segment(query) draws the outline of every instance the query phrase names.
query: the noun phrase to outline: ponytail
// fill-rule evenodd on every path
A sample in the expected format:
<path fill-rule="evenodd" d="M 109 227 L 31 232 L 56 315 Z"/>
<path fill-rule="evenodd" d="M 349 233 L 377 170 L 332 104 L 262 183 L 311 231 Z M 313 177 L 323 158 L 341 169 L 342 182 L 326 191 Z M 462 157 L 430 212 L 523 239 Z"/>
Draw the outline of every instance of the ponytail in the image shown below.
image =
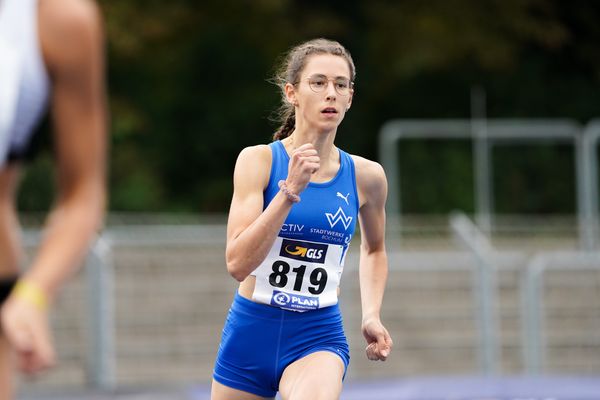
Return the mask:
<path fill-rule="evenodd" d="M 289 136 L 294 131 L 295 127 L 295 111 L 293 107 L 287 107 L 282 116 L 282 120 L 284 121 L 276 132 L 273 136 L 273 140 L 281 140 Z"/>

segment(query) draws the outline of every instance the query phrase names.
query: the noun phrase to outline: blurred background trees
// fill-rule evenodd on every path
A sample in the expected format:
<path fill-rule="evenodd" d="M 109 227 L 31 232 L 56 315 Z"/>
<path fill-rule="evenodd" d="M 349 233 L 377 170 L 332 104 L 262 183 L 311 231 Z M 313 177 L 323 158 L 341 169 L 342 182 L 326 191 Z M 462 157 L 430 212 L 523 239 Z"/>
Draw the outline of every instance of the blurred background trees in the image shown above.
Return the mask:
<path fill-rule="evenodd" d="M 112 211 L 227 212 L 232 190 L 231 178 L 236 157 L 244 146 L 269 142 L 276 124 L 269 120 L 279 101 L 278 89 L 268 81 L 280 56 L 291 46 L 315 37 L 336 38 L 350 50 L 357 66 L 356 95 L 353 107 L 338 131 L 337 144 L 347 151 L 376 160 L 377 133 L 384 122 L 394 118 L 470 118 L 470 90 L 476 86 L 486 90 L 488 118 L 573 118 L 583 123 L 599 115 L 600 93 L 600 3 L 582 0 L 473 0 L 387 1 L 229 0 L 211 1 L 99 0 L 106 19 L 111 126 L 110 207 Z M 555 146 L 515 151 L 502 149 L 494 153 L 496 202 L 498 212 L 548 213 L 572 213 L 574 209 L 573 159 L 570 150 Z M 473 209 L 470 145 L 463 143 L 442 143 L 432 151 L 426 142 L 413 141 L 402 148 L 403 170 L 402 204 L 405 212 L 422 213 L 448 212 L 451 208 Z M 20 198 L 21 211 L 38 211 L 47 208 L 52 196 L 49 180 L 50 140 L 42 139 L 41 152 L 28 169 Z M 435 179 L 440 167 L 452 169 L 453 181 Z M 553 176 L 552 182 L 540 182 L 539 176 Z"/>

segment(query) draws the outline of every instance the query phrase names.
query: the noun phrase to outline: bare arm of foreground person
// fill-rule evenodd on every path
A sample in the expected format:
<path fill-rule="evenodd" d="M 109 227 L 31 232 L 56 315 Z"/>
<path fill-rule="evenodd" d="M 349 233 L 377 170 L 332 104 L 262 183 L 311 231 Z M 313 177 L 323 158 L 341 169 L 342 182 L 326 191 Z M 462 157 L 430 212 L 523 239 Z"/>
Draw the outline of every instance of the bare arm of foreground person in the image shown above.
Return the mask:
<path fill-rule="evenodd" d="M 101 15 L 94 2 L 86 0 L 44 0 L 39 5 L 39 32 L 44 56 L 52 81 L 51 109 L 57 168 L 57 198 L 44 227 L 42 243 L 30 267 L 20 280 L 2 309 L 2 329 L 17 354 L 19 368 L 26 373 L 34 373 L 53 365 L 55 357 L 48 322 L 48 309 L 53 298 L 60 287 L 81 264 L 90 244 L 101 225 L 106 201 L 105 176 L 106 152 L 106 108 L 104 74 L 104 46 Z"/>

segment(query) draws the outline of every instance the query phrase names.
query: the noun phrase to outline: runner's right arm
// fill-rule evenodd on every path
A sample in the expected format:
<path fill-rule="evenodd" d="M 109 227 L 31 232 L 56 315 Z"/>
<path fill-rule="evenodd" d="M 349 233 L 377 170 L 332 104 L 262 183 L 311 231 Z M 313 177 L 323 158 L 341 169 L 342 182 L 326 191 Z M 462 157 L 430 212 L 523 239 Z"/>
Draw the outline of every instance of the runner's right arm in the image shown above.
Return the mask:
<path fill-rule="evenodd" d="M 241 152 L 236 163 L 234 174 L 234 192 L 230 208 L 227 231 L 226 261 L 229 273 L 237 280 L 241 282 L 260 265 L 267 255 L 281 228 L 293 204 L 291 200 L 280 190 L 263 212 L 263 192 L 267 185 L 269 180 L 271 161 L 271 149 L 265 145 L 260 145 L 246 148 Z M 312 172 L 318 169 L 318 158 L 312 145 L 307 144 L 299 147 L 291 156 L 287 187 L 294 193 L 299 194 L 308 184 Z"/>

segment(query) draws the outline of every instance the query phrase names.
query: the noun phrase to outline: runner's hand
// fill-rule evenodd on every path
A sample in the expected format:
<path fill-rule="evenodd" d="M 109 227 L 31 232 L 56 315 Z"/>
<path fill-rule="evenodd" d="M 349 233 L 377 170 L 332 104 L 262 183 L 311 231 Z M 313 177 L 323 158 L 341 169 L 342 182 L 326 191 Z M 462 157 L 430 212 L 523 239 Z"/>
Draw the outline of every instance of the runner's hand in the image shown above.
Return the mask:
<path fill-rule="evenodd" d="M 320 166 L 320 160 L 316 149 L 313 144 L 307 143 L 300 146 L 293 151 L 290 157 L 290 161 L 288 167 L 288 176 L 286 180 L 287 187 L 293 194 L 299 194 L 307 187 L 312 175 L 317 172 Z"/>
<path fill-rule="evenodd" d="M 377 361 L 378 360 L 385 361 L 391 352 L 393 346 L 393 342 L 387 330 L 378 319 L 372 319 L 365 321 L 363 321 L 362 330 L 363 335 L 368 343 L 366 347 L 366 355 L 369 360 Z"/>

